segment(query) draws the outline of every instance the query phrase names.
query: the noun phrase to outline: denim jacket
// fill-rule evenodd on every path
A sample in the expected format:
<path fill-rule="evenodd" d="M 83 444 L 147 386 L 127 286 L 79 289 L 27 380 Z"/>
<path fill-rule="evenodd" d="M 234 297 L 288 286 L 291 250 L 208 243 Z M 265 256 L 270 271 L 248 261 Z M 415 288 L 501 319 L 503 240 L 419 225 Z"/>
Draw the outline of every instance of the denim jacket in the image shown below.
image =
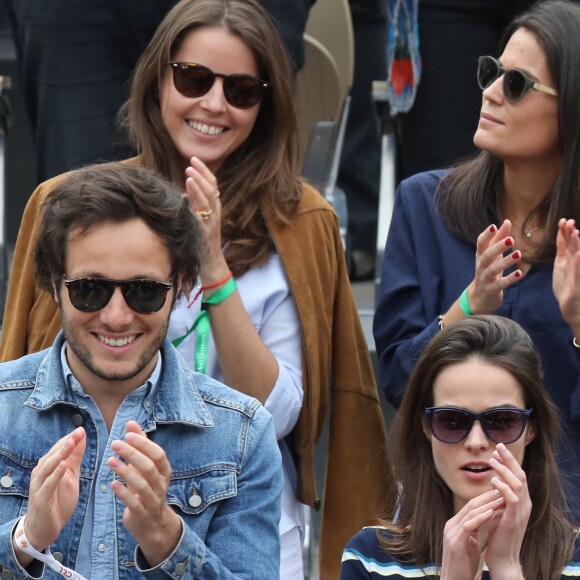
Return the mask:
<path fill-rule="evenodd" d="M 192 372 L 166 339 L 162 348 L 163 364 L 155 402 L 141 428 L 165 450 L 173 470 L 166 500 L 183 520 L 183 533 L 175 550 L 165 561 L 149 571 L 133 537 L 122 525 L 124 505 L 115 497 L 115 542 L 120 580 L 139 578 L 162 579 L 279 578 L 279 542 L 278 529 L 282 475 L 280 456 L 270 416 L 258 402 L 205 376 Z M 17 519 L 26 513 L 31 473 L 40 458 L 62 437 L 82 423 L 87 433 L 87 444 L 81 467 L 79 500 L 76 510 L 50 551 L 64 555 L 63 563 L 70 568 L 75 568 L 81 534 L 96 470 L 97 440 L 95 425 L 90 414 L 75 404 L 73 395 L 66 386 L 60 359 L 63 336 L 59 334 L 52 348 L 0 365 L 0 572 L 4 578 L 20 579 L 38 577 L 54 580 L 61 577 L 35 560 L 25 571 L 17 562 L 11 540 Z"/>

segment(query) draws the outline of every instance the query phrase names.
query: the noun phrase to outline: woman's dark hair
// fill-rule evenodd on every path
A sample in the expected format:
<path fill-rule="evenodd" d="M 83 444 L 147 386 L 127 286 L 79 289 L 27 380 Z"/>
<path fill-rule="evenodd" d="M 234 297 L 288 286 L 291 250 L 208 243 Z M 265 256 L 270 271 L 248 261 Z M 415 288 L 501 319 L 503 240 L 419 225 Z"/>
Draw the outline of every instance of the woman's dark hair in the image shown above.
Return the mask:
<path fill-rule="evenodd" d="M 190 161 L 182 158 L 165 127 L 161 115 L 159 97 L 162 84 L 171 78 L 171 69 L 167 63 L 172 60 L 186 35 L 194 30 L 209 27 L 221 28 L 241 39 L 253 53 L 257 61 L 260 78 L 270 83 L 271 88 L 262 102 L 252 131 L 247 140 L 223 162 L 217 174 L 222 204 L 222 241 L 228 244 L 226 258 L 234 274 L 239 275 L 253 266 L 265 263 L 273 248 L 264 218 L 270 212 L 285 223 L 291 218 L 301 197 L 302 183 L 298 176 L 298 149 L 297 126 L 292 89 L 292 75 L 289 59 L 270 17 L 257 0 L 181 0 L 164 18 L 138 62 L 134 75 L 130 96 L 121 113 L 121 120 L 127 129 L 144 165 L 161 173 L 182 188 L 185 180 L 184 171 Z"/>
<path fill-rule="evenodd" d="M 576 73 L 580 60 L 580 5 L 566 0 L 548 0 L 538 2 L 527 12 L 516 18 L 509 26 L 505 32 L 499 48 L 501 53 L 516 30 L 523 28 L 534 34 L 546 56 L 548 66 L 558 92 L 558 127 L 559 143 L 562 153 L 562 164 L 558 178 L 549 194 L 528 217 L 523 228 L 536 213 L 546 218 L 546 233 L 544 241 L 538 245 L 533 261 L 544 263 L 552 263 L 555 256 L 555 245 L 558 220 L 563 217 L 572 218 L 580 224 L 580 108 L 577 103 L 580 98 L 580 76 Z M 450 230 L 460 238 L 466 241 L 475 242 L 478 236 L 489 224 L 492 216 L 497 216 L 503 194 L 503 161 L 483 150 L 473 158 L 456 166 L 441 181 L 436 196 L 436 204 Z"/>
<path fill-rule="evenodd" d="M 383 522 L 389 533 L 379 535 L 379 540 L 388 552 L 406 557 L 424 567 L 429 564 L 441 565 L 445 524 L 454 514 L 452 493 L 439 474 L 433 460 L 431 445 L 424 432 L 424 409 L 434 405 L 433 386 L 441 371 L 451 365 L 478 358 L 508 371 L 521 386 L 525 407 L 534 409 L 529 424 L 536 436 L 527 446 L 522 467 L 526 473 L 532 509 L 521 552 L 524 577 L 539 580 L 559 579 L 562 570 L 572 556 L 575 535 L 573 526 L 566 517 L 567 507 L 555 457 L 562 435 L 558 412 L 543 384 L 540 359 L 529 335 L 513 320 L 493 315 L 471 317 L 450 325 L 437 334 L 422 353 L 410 378 L 408 386 L 397 414 L 394 430 L 395 444 L 395 473 L 400 489 L 397 519 Z"/>
<path fill-rule="evenodd" d="M 42 222 L 35 248 L 35 267 L 38 286 L 53 294 L 55 283 L 65 274 L 66 254 L 68 242 L 72 237 L 85 234 L 94 227 L 106 222 L 122 222 L 135 218 L 141 218 L 163 241 L 169 252 L 174 281 L 181 280 L 184 287 L 194 287 L 199 271 L 199 253 L 201 249 L 201 238 L 198 223 L 188 200 L 167 180 L 151 171 L 140 167 L 134 167 L 124 163 L 115 162 L 89 166 L 66 174 L 59 180 L 42 207 Z"/>

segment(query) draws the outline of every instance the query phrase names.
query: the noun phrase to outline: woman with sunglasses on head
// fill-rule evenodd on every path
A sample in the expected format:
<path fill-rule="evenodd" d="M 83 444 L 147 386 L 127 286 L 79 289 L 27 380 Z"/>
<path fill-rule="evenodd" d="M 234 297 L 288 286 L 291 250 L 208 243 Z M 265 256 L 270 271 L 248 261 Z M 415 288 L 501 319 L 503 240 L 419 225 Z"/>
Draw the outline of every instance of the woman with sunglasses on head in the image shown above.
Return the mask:
<path fill-rule="evenodd" d="M 255 0 L 182 0 L 167 14 L 137 64 L 123 118 L 140 156 L 127 162 L 154 169 L 184 189 L 199 217 L 205 243 L 198 286 L 187 292 L 174 305 L 168 335 L 192 367 L 260 400 L 273 415 L 285 469 L 285 486 L 282 501 L 282 577 L 295 578 L 302 576 L 303 503 L 318 508 L 320 503 L 314 472 L 314 449 L 329 407 L 332 403 L 321 549 L 321 577 L 337 577 L 343 543 L 365 522 L 370 522 L 385 490 L 393 486 L 386 448 L 386 436 L 370 359 L 348 279 L 336 215 L 320 194 L 299 179 L 296 126 L 290 64 L 268 15 Z M 50 344 L 61 324 L 52 297 L 34 287 L 28 247 L 35 238 L 39 207 L 55 181 L 42 184 L 28 204 L 16 249 L 4 324 L 1 359 L 12 359 Z"/>
<path fill-rule="evenodd" d="M 580 245 L 577 227 L 580 223 L 580 82 L 576 67 L 580 57 L 580 5 L 564 0 L 546 0 L 514 20 L 505 33 L 498 58 L 483 56 L 474 66 L 482 93 L 481 117 L 473 140 L 482 152 L 449 170 L 420 173 L 400 183 L 386 246 L 374 326 L 381 385 L 391 403 L 399 406 L 407 380 L 420 353 L 441 327 L 474 314 L 500 314 L 519 322 L 533 338 L 542 359 L 547 389 L 561 411 L 571 446 L 558 459 L 576 478 L 580 477 L 580 308 Z M 576 500 L 575 511 L 580 515 L 580 506 Z"/>
<path fill-rule="evenodd" d="M 478 578 L 552 580 L 563 578 L 580 578 L 580 544 L 577 530 L 567 516 L 566 498 L 555 456 L 562 435 L 558 412 L 543 384 L 540 359 L 529 335 L 514 321 L 496 315 L 481 315 L 451 324 L 436 335 L 422 353 L 412 373 L 394 424 L 395 472 L 400 491 L 395 518 L 385 520 L 382 526 L 362 529 L 349 543 L 343 554 L 340 579 L 439 577 L 443 580 L 470 580 Z"/>

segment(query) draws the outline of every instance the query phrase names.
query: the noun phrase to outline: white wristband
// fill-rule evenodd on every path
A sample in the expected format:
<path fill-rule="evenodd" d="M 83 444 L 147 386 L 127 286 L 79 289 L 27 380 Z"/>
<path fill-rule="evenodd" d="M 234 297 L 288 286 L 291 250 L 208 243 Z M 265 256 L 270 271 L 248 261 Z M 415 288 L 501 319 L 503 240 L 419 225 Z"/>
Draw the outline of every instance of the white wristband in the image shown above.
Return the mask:
<path fill-rule="evenodd" d="M 15 533 L 15 541 L 17 546 L 21 551 L 46 564 L 48 567 L 62 576 L 70 580 L 86 580 L 84 577 L 72 570 L 59 563 L 54 557 L 50 551 L 50 548 L 46 548 L 44 553 L 40 552 L 33 547 L 28 540 L 24 531 L 24 516 L 18 522 Z"/>

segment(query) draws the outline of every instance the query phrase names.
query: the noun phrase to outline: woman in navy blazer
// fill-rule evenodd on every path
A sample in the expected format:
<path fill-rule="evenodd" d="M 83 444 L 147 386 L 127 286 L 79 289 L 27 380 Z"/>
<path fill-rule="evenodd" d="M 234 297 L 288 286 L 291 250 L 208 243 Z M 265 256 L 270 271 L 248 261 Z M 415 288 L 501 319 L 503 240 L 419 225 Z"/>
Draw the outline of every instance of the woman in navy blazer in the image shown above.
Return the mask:
<path fill-rule="evenodd" d="M 479 58 L 477 80 L 483 92 L 480 120 L 473 140 L 481 153 L 447 171 L 422 173 L 403 181 L 399 187 L 386 247 L 374 326 L 382 386 L 389 400 L 398 407 L 409 375 L 422 350 L 441 327 L 474 314 L 499 314 L 519 322 L 531 336 L 541 355 L 546 386 L 562 415 L 571 449 L 559 462 L 578 481 L 580 474 L 580 339 L 580 244 L 577 226 L 580 222 L 580 78 L 575 71 L 580 58 L 580 6 L 566 0 L 548 0 L 515 19 L 507 30 L 500 47 L 499 60 L 489 56 Z"/>

